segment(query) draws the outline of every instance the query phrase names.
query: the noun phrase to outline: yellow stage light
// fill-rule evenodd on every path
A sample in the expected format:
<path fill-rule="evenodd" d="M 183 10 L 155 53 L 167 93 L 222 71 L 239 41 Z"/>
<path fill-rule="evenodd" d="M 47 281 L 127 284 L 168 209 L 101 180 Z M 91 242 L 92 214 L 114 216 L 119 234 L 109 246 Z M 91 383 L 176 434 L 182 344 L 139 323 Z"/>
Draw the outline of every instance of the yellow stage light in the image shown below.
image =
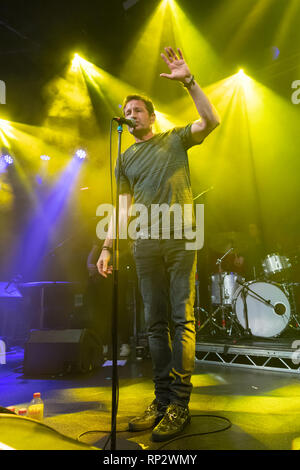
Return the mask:
<path fill-rule="evenodd" d="M 13 129 L 9 121 L 1 119 L 0 120 L 0 144 L 2 143 L 5 147 L 10 148 L 11 146 L 9 139 L 14 139 L 14 136 L 12 131 Z"/>
<path fill-rule="evenodd" d="M 92 82 L 94 80 L 93 79 L 101 76 L 94 64 L 81 57 L 78 53 L 75 53 L 71 65 L 71 71 L 74 72 L 83 71 L 88 77 Z"/>
<path fill-rule="evenodd" d="M 167 8 L 169 5 L 171 8 L 174 7 L 174 1 L 172 0 L 162 0 L 161 4 L 161 8 Z"/>
<path fill-rule="evenodd" d="M 9 135 L 10 131 L 11 133 L 12 127 L 9 121 L 1 119 L 0 120 L 0 129 L 1 129 L 6 133 Z"/>
<path fill-rule="evenodd" d="M 203 84 L 203 79 L 210 80 L 212 75 L 218 69 L 219 61 L 212 48 L 196 26 L 185 13 L 183 9 L 173 0 L 162 0 L 149 18 L 146 24 L 141 24 L 141 28 L 137 32 L 132 42 L 128 44 L 128 49 L 127 58 L 120 73 L 121 78 L 135 85 L 140 88 L 143 87 L 144 93 L 152 96 L 160 88 L 168 86 L 165 80 L 160 78 L 160 73 L 168 70 L 161 59 L 160 54 L 164 51 L 164 47 L 172 46 L 174 50 L 178 47 L 182 50 L 184 57 L 191 66 L 195 75 L 200 77 Z M 141 66 L 143 69 L 143 75 L 141 79 Z M 205 77 L 203 77 L 203 70 L 206 70 Z M 199 56 L 199 49 L 201 53 Z"/>
<path fill-rule="evenodd" d="M 245 73 L 244 69 L 240 68 L 236 75 L 237 81 L 237 86 L 241 85 L 241 91 L 243 91 L 247 100 L 254 99 L 256 98 L 253 94 L 253 80 Z"/>
<path fill-rule="evenodd" d="M 72 62 L 71 66 L 71 70 L 75 72 L 80 68 L 80 59 L 81 59 L 79 55 L 80 54 L 75 53 Z"/>

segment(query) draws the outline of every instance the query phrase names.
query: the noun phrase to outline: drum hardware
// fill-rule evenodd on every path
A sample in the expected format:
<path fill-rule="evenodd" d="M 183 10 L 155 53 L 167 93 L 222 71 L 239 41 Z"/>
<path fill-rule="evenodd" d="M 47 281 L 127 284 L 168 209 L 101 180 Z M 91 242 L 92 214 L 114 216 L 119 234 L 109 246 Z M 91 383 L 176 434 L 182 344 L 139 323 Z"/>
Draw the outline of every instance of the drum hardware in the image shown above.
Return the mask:
<path fill-rule="evenodd" d="M 295 296 L 294 287 L 300 285 L 299 283 L 289 282 L 290 283 L 286 283 L 278 284 L 285 292 L 290 302 L 291 306 L 291 320 L 295 321 L 294 322 L 294 326 L 291 322 L 289 325 L 292 329 L 299 330 L 300 328 L 300 322 L 298 316 L 297 309 L 297 305 Z"/>
<path fill-rule="evenodd" d="M 243 287 L 242 291 L 245 289 L 253 294 L 254 298 L 258 299 L 259 301 L 264 303 L 269 306 L 273 308 L 276 314 L 277 313 L 279 315 L 283 315 L 285 312 L 283 307 L 282 304 L 277 304 L 273 305 L 270 300 L 268 300 L 264 298 L 257 293 L 255 292 L 246 285 L 246 283 L 241 282 L 237 280 L 238 283 Z"/>
<path fill-rule="evenodd" d="M 231 308 L 226 311 L 226 332 L 227 336 L 232 337 L 233 335 L 236 339 L 237 337 L 240 339 L 243 337 L 244 329 L 242 329 L 240 324 L 238 322 L 236 316 L 233 311 L 232 308 Z"/>
<path fill-rule="evenodd" d="M 208 324 L 210 324 L 211 328 L 211 331 L 215 331 L 216 329 L 220 330 L 224 332 L 225 330 L 225 328 L 224 327 L 219 325 L 217 319 L 215 318 L 219 310 L 219 308 L 213 312 L 209 314 L 209 313 L 205 311 L 206 315 L 207 313 L 207 318 L 202 324 L 198 326 L 198 331 L 196 332 L 199 332 L 204 329 L 207 325 Z"/>
<path fill-rule="evenodd" d="M 216 265 L 220 266 L 219 267 L 219 287 L 220 303 L 220 307 L 217 308 L 217 312 L 220 308 L 221 312 L 222 322 L 222 329 L 225 330 L 226 323 L 225 320 L 225 314 L 226 306 L 224 300 L 225 300 L 223 296 L 223 286 L 222 267 L 221 269 L 222 261 L 233 251 L 233 247 L 231 247 L 221 258 L 217 259 Z"/>
<path fill-rule="evenodd" d="M 267 255 L 262 262 L 262 267 L 265 275 L 269 278 L 278 280 L 282 280 L 287 275 L 288 271 L 292 266 L 289 258 L 278 253 L 273 253 Z"/>
<path fill-rule="evenodd" d="M 212 334 L 219 330 L 229 336 L 237 334 L 238 337 L 244 336 L 251 337 L 274 338 L 279 336 L 289 327 L 300 331 L 300 316 L 297 312 L 297 306 L 296 295 L 294 291 L 295 286 L 299 287 L 300 283 L 291 281 L 291 269 L 296 264 L 291 255 L 287 257 L 277 253 L 269 254 L 261 260 L 259 272 L 254 271 L 254 276 L 251 281 L 246 281 L 235 273 L 223 272 L 221 266 L 224 259 L 234 250 L 243 251 L 246 246 L 247 239 L 241 234 L 234 232 L 227 232 L 214 237 L 210 247 L 219 253 L 224 253 L 216 262 L 219 272 L 210 276 L 211 297 L 212 311 L 208 313 L 202 309 L 197 309 L 205 312 L 207 317 L 202 325 L 200 325 L 200 331 L 210 324 Z"/>
<path fill-rule="evenodd" d="M 247 337 L 248 336 L 252 336 L 252 333 L 249 327 L 248 309 L 247 304 L 247 300 L 245 292 L 246 292 L 244 284 L 239 281 L 237 281 L 239 284 L 243 286 L 242 289 L 242 295 L 244 314 L 245 322 L 245 326 L 244 331 Z"/>
<path fill-rule="evenodd" d="M 232 334 L 233 327 L 236 322 L 235 317 L 231 313 L 231 300 L 230 289 L 226 291 L 224 288 L 224 282 L 225 276 L 231 276 L 222 272 L 222 262 L 234 249 L 232 246 L 222 257 L 218 259 L 216 263 L 219 267 L 218 280 L 218 291 L 217 308 L 209 314 L 206 311 L 207 318 L 199 328 L 198 331 L 200 331 L 205 328 L 208 323 L 214 328 L 212 329 L 217 329 L 230 335 Z M 221 313 L 221 327 L 218 323 L 216 317 L 218 313 Z M 230 320 L 229 330 L 227 330 L 226 325 L 226 320 Z M 232 277 L 235 274 L 231 273 Z"/>
<path fill-rule="evenodd" d="M 291 309 L 291 322 L 289 325 L 291 329 L 300 330 L 300 322 L 298 316 L 297 310 L 297 306 L 294 289 L 295 286 L 299 286 L 299 283 L 289 282 L 290 278 L 290 271 L 292 267 L 296 265 L 296 259 L 291 253 L 289 256 L 285 256 L 278 253 L 273 253 L 267 255 L 263 261 L 262 264 L 266 282 L 270 279 L 278 282 L 278 286 L 284 291 L 287 296 L 290 303 Z"/>
<path fill-rule="evenodd" d="M 243 280 L 244 278 L 236 273 L 232 272 L 224 272 L 211 275 L 211 303 L 214 305 L 221 305 L 221 300 L 223 296 L 223 303 L 227 305 L 227 306 L 231 306 L 232 304 L 233 295 L 235 291 L 239 286 L 237 282 L 238 279 Z M 220 293 L 220 283 L 221 281 L 222 295 L 221 297 Z"/>
<path fill-rule="evenodd" d="M 200 331 L 201 327 L 200 320 L 200 315 L 201 311 L 203 314 L 208 315 L 208 313 L 205 309 L 200 306 L 200 298 L 199 283 L 199 279 L 197 267 L 196 266 L 195 281 L 195 298 L 194 309 L 195 323 L 196 331 Z"/>
<path fill-rule="evenodd" d="M 271 302 L 271 301 L 264 298 L 256 292 L 249 288 L 247 284 L 238 280 L 237 279 L 237 283 L 242 286 L 241 293 L 243 304 L 243 310 L 245 322 L 244 333 L 248 336 L 252 336 L 252 332 L 249 326 L 249 321 L 247 301 L 247 292 L 251 294 L 248 294 L 259 301 L 263 303 L 274 309 L 274 312 L 279 315 L 283 315 L 286 311 L 285 305 L 279 303 L 274 305 Z"/>

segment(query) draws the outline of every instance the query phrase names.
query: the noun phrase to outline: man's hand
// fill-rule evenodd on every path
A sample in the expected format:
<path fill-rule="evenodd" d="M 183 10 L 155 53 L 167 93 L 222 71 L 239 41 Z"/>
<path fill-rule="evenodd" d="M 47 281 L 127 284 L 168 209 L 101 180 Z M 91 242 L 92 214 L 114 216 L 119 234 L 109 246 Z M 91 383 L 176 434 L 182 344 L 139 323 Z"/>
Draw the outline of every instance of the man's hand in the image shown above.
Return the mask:
<path fill-rule="evenodd" d="M 176 80 L 184 82 L 184 80 L 191 77 L 191 73 L 188 66 L 185 61 L 183 57 L 182 51 L 178 48 L 178 57 L 172 47 L 165 47 L 166 55 L 162 53 L 161 56 L 169 68 L 170 72 L 169 74 L 165 73 L 161 73 L 160 76 L 173 80 Z"/>
<path fill-rule="evenodd" d="M 189 69 L 189 68 L 184 59 L 181 51 L 178 47 L 178 56 L 171 47 L 165 47 L 166 55 L 161 53 L 161 56 L 170 69 L 170 74 L 164 73 L 160 74 L 160 76 L 173 80 L 181 81 L 186 87 L 196 106 L 200 119 L 194 122 L 191 127 L 191 131 L 195 144 L 200 144 L 220 123 L 220 119 L 216 111 L 205 94 L 195 80 Z"/>
<path fill-rule="evenodd" d="M 97 264 L 98 271 L 103 277 L 107 278 L 107 275 L 112 273 L 113 268 L 111 264 L 110 266 L 109 263 L 111 256 L 110 252 L 107 250 L 102 250 L 98 261 Z"/>
<path fill-rule="evenodd" d="M 239 255 L 235 254 L 234 263 L 235 266 L 238 267 L 242 267 L 244 263 L 244 258 L 241 256 L 237 256 Z"/>

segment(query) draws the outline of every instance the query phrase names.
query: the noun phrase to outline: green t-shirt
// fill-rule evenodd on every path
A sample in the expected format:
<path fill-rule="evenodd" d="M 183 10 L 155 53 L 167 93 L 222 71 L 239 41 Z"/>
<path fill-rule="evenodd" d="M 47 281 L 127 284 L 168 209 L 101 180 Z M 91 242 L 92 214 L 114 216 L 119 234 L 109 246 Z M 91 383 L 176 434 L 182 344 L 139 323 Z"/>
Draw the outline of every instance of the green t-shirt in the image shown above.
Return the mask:
<path fill-rule="evenodd" d="M 166 220 L 166 214 L 159 216 L 159 222 L 152 208 L 164 204 L 169 206 L 180 205 L 183 211 L 184 203 L 193 207 L 193 199 L 187 150 L 196 144 L 193 140 L 191 132 L 191 123 L 185 127 L 178 127 L 166 132 L 160 133 L 155 135 L 147 141 L 133 144 L 121 155 L 119 194 L 129 193 L 133 196 L 135 205 L 141 204 L 148 209 L 148 218 L 146 223 L 143 219 L 139 224 L 141 234 L 150 233 L 150 228 L 159 223 L 159 235 L 166 233 L 162 224 L 162 219 Z M 171 210 L 170 225 L 171 233 L 182 230 L 183 224 L 179 228 L 178 219 L 174 219 Z M 185 222 L 193 226 L 194 220 L 193 210 L 190 221 L 187 213 Z M 119 164 L 118 160 L 115 172 L 117 178 Z"/>

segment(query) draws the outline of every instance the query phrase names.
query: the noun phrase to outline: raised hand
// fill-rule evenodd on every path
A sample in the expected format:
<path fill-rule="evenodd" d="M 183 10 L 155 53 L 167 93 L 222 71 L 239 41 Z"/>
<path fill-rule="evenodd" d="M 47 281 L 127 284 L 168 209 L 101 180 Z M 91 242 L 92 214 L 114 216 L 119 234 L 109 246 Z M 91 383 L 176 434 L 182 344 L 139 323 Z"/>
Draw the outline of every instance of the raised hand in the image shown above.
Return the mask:
<path fill-rule="evenodd" d="M 169 74 L 165 73 L 161 73 L 160 76 L 166 78 L 173 80 L 183 81 L 187 78 L 191 76 L 191 73 L 188 66 L 185 61 L 183 57 L 182 51 L 178 48 L 178 56 L 175 52 L 172 47 L 165 47 L 166 55 L 161 53 L 162 60 L 163 59 L 169 68 L 170 72 Z"/>

